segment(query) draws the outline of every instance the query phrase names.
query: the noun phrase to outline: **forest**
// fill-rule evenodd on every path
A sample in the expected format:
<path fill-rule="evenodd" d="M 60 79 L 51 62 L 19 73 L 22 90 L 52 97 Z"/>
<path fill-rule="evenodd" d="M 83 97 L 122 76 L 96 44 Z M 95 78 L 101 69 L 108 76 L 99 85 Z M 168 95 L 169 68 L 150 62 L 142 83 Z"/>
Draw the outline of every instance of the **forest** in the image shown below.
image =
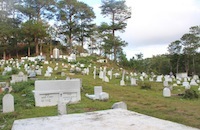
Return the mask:
<path fill-rule="evenodd" d="M 168 54 L 158 55 L 144 59 L 142 53 L 137 54 L 130 59 L 127 59 L 126 55 L 122 48 L 129 44 L 119 36 L 116 35 L 117 31 L 123 33 L 126 28 L 128 19 L 131 18 L 132 13 L 131 8 L 127 6 L 125 0 L 102 0 L 100 8 L 101 10 L 101 15 L 108 18 L 109 22 L 104 22 L 99 25 L 93 21 L 96 17 L 92 7 L 83 2 L 75 0 L 7 0 L 0 0 L 0 58 L 5 60 L 10 58 L 14 58 L 18 59 L 23 56 L 36 56 L 41 54 L 50 57 L 53 48 L 56 47 L 60 49 L 62 55 L 66 55 L 72 53 L 76 53 L 77 55 L 83 52 L 107 58 L 115 62 L 120 66 L 138 72 L 145 72 L 149 73 L 153 72 L 157 74 L 164 74 L 186 72 L 190 75 L 196 74 L 200 75 L 200 65 L 198 64 L 200 61 L 199 55 L 200 35 L 200 25 L 193 25 L 180 39 L 172 41 L 168 46 Z"/>

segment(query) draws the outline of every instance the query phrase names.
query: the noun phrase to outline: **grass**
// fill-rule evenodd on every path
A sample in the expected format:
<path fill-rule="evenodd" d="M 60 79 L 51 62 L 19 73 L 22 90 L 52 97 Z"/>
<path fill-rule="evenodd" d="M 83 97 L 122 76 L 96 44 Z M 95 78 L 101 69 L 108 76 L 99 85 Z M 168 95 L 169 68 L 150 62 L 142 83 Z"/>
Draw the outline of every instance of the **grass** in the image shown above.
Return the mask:
<path fill-rule="evenodd" d="M 112 105 L 116 102 L 120 101 L 124 101 L 127 105 L 129 110 L 141 113 L 162 119 L 168 120 L 179 123 L 198 128 L 200 128 L 200 112 L 199 114 L 200 107 L 199 103 L 200 99 L 196 99 L 188 100 L 190 99 L 185 99 L 179 96 L 173 96 L 169 98 L 162 97 L 162 93 L 163 87 L 162 83 L 156 83 L 154 82 L 146 83 L 151 85 L 151 89 L 141 89 L 141 86 L 129 86 L 130 82 L 126 81 L 127 86 L 121 86 L 119 85 L 121 78 L 117 79 L 113 78 L 109 83 L 102 82 L 102 80 L 97 77 L 93 80 L 93 74 L 90 69 L 90 75 L 86 75 L 84 76 L 79 73 L 75 75 L 69 75 L 67 68 L 66 74 L 72 78 L 82 78 L 82 84 L 83 88 L 81 91 L 81 99 L 80 103 L 76 104 L 72 104 L 68 105 L 67 110 L 67 114 L 80 113 L 94 111 L 110 109 Z M 58 115 L 56 106 L 52 107 L 35 107 L 33 93 L 31 92 L 34 88 L 34 81 L 29 80 L 28 82 L 18 83 L 12 86 L 14 90 L 12 93 L 15 99 L 15 112 L 11 113 L 0 113 L 0 129 L 10 130 L 14 121 L 15 120 L 20 119 L 40 117 L 47 116 L 54 116 Z M 110 97 L 108 101 L 104 101 L 92 100 L 88 99 L 85 95 L 86 93 L 90 94 L 94 94 L 94 86 L 103 86 L 103 91 L 109 93 Z M 184 93 L 184 88 L 180 86 L 176 86 L 172 91 L 173 95 L 180 93 Z M 58 76 L 55 72 L 51 79 L 56 79 L 53 77 L 57 77 L 57 79 L 65 79 L 65 77 Z M 0 101 L 0 109 L 2 109 L 2 101 Z M 192 87 L 193 90 L 197 90 L 197 87 Z M 1 93 L 0 98 L 2 99 L 3 95 Z M 44 77 L 40 76 L 39 78 L 45 79 Z M 26 96 L 21 96 L 26 93 Z M 47 65 L 43 66 L 47 68 Z M 137 84 L 142 84 L 141 82 Z"/>

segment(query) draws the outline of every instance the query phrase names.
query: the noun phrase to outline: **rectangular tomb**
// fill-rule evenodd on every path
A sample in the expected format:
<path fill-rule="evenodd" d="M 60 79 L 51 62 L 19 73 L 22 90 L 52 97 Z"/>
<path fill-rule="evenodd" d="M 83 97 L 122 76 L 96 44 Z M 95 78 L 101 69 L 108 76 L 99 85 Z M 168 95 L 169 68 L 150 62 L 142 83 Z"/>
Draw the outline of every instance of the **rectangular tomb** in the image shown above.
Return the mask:
<path fill-rule="evenodd" d="M 41 107 L 49 106 L 53 106 L 57 105 L 59 100 L 61 99 L 63 102 L 68 103 L 76 103 L 81 100 L 80 92 L 81 88 L 81 80 L 79 79 L 72 79 L 70 80 L 41 80 L 35 81 L 35 88 L 34 93 L 35 101 L 35 105 Z"/>

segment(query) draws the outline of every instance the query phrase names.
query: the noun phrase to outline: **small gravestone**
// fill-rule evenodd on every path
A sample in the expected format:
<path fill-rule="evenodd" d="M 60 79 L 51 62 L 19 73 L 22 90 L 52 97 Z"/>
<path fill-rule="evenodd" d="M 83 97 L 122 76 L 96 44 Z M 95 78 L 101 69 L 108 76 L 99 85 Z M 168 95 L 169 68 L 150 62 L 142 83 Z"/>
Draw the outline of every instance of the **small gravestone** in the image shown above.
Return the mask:
<path fill-rule="evenodd" d="M 169 86 L 168 81 L 164 81 L 163 84 L 164 87 L 168 87 Z"/>
<path fill-rule="evenodd" d="M 99 96 L 102 91 L 102 86 L 96 86 L 95 85 L 94 90 L 95 99 L 99 99 Z"/>
<path fill-rule="evenodd" d="M 111 108 L 114 109 L 123 109 L 127 110 L 127 104 L 124 102 L 116 102 L 118 103 L 114 103 Z"/>
<path fill-rule="evenodd" d="M 131 78 L 131 84 L 132 86 L 136 86 L 137 85 L 136 80 L 137 79 Z"/>
<path fill-rule="evenodd" d="M 96 66 L 94 66 L 93 77 L 95 80 L 96 78 Z"/>
<path fill-rule="evenodd" d="M 163 89 L 163 96 L 166 97 L 171 97 L 171 92 L 170 88 L 166 87 Z"/>
<path fill-rule="evenodd" d="M 195 80 L 196 79 L 192 79 L 190 83 L 191 86 L 198 86 L 198 85 Z"/>
<path fill-rule="evenodd" d="M 66 104 L 63 100 L 63 94 L 61 93 L 59 93 L 58 107 L 58 115 L 62 115 L 67 114 L 67 109 L 66 111 L 67 107 L 66 109 Z"/>
<path fill-rule="evenodd" d="M 122 80 L 120 82 L 120 86 L 124 86 L 125 84 L 124 78 L 125 76 L 125 71 L 124 69 L 122 76 Z"/>
<path fill-rule="evenodd" d="M 99 100 L 104 101 L 109 99 L 109 94 L 105 92 L 101 92 L 99 95 Z"/>
<path fill-rule="evenodd" d="M 6 94 L 3 98 L 3 103 L 2 101 L 3 105 L 2 103 L 3 107 L 3 113 L 15 112 L 14 111 L 14 97 L 10 94 Z"/>

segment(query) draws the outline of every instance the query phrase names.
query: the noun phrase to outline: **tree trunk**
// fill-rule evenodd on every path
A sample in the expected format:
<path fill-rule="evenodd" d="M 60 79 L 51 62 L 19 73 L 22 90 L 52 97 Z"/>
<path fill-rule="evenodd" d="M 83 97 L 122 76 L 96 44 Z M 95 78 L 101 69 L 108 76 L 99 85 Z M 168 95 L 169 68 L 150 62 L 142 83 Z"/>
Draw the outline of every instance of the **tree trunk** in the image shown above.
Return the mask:
<path fill-rule="evenodd" d="M 35 49 L 36 57 L 39 53 L 39 47 L 38 42 L 38 38 L 35 38 Z"/>
<path fill-rule="evenodd" d="M 3 59 L 6 60 L 6 51 L 4 49 L 3 55 Z"/>
<path fill-rule="evenodd" d="M 180 72 L 179 71 L 179 63 L 180 59 L 179 56 L 177 61 L 176 68 L 176 73 Z"/>
<path fill-rule="evenodd" d="M 194 55 L 193 56 L 193 60 L 192 58 L 193 64 L 193 74 L 196 74 L 195 66 L 195 62 Z"/>
<path fill-rule="evenodd" d="M 115 22 L 114 24 L 115 20 L 115 14 L 113 12 L 112 18 L 112 22 L 113 28 L 112 32 L 113 38 L 113 43 L 114 51 L 113 49 L 114 53 L 114 61 L 116 61 L 116 51 L 115 38 L 115 26 L 114 28 Z"/>
<path fill-rule="evenodd" d="M 29 58 L 31 54 L 30 53 L 30 45 L 28 48 L 28 56 Z"/>

